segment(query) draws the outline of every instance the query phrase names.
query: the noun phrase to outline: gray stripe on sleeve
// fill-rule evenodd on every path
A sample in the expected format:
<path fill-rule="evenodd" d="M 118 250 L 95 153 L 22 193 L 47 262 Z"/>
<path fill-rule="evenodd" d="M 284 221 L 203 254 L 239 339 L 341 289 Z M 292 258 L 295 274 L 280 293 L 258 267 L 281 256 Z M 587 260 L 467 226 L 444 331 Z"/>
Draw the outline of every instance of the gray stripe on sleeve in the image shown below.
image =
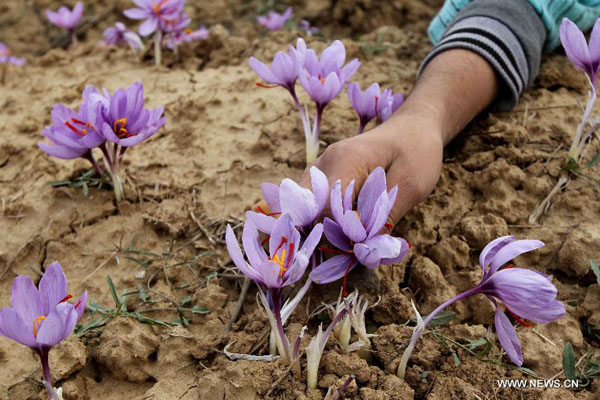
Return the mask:
<path fill-rule="evenodd" d="M 542 21 L 527 0 L 475 0 L 458 13 L 439 42 L 425 59 L 420 67 L 419 74 L 433 57 L 446 50 L 461 48 L 473 51 L 485 58 L 497 72 L 501 80 L 501 88 L 493 108 L 505 110 L 513 108 L 527 85 L 532 83 L 537 75 L 546 32 Z"/>

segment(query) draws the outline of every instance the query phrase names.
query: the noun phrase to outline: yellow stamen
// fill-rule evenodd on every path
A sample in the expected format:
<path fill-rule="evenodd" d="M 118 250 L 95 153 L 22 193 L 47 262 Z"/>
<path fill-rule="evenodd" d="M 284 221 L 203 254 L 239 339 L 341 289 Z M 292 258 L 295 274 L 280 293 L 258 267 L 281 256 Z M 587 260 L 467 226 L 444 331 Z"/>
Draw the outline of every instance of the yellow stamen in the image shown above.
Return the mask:
<path fill-rule="evenodd" d="M 37 337 L 38 331 L 39 326 L 41 325 L 42 321 L 46 319 L 46 317 L 44 316 L 40 316 L 36 318 L 35 318 L 33 322 L 33 329 L 34 337 Z"/>
<path fill-rule="evenodd" d="M 359 220 L 360 222 L 361 220 L 360 216 L 358 212 L 358 211 L 354 210 L 353 212 L 354 212 Z"/>
<path fill-rule="evenodd" d="M 279 266 L 280 270 L 280 277 L 284 276 L 283 275 L 287 270 L 288 269 L 284 267 L 285 262 L 286 250 L 284 249 L 281 254 L 281 258 L 277 255 L 273 256 L 272 261 L 276 262 Z"/>
<path fill-rule="evenodd" d="M 184 33 L 187 34 L 191 34 L 193 31 L 194 30 L 188 28 L 184 30 Z"/>
<path fill-rule="evenodd" d="M 122 119 L 117 120 L 114 122 L 113 129 L 116 132 L 120 131 L 122 129 L 123 129 L 127 122 L 127 120 L 126 118 L 122 118 Z M 117 129 L 117 125 L 119 125 L 120 123 L 120 125 L 119 129 Z"/>

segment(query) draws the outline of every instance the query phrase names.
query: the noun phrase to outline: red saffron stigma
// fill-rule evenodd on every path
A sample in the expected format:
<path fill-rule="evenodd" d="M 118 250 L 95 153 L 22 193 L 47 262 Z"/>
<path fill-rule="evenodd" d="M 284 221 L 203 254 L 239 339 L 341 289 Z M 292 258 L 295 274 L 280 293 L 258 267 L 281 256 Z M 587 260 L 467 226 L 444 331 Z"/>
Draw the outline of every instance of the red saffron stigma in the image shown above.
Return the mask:
<path fill-rule="evenodd" d="M 280 212 L 276 213 L 268 213 L 262 209 L 260 206 L 256 206 L 255 210 L 258 212 L 267 216 L 272 216 L 270 217 L 281 215 L 281 213 Z"/>
<path fill-rule="evenodd" d="M 81 300 L 79 300 L 74 307 L 76 310 L 81 304 Z"/>
<path fill-rule="evenodd" d="M 62 303 L 67 301 L 73 297 L 72 295 L 68 294 L 67 296 L 60 301 L 59 302 L 58 304 Z"/>
<path fill-rule="evenodd" d="M 515 314 L 509 309 L 505 306 L 507 312 L 521 325 L 527 327 L 531 327 L 531 324 L 524 321 Z"/>
<path fill-rule="evenodd" d="M 293 258 L 294 252 L 294 244 L 292 241 L 289 246 L 289 253 L 287 257 L 286 263 L 284 269 L 286 272 L 289 268 L 290 263 Z"/>
<path fill-rule="evenodd" d="M 409 248 L 410 249 L 412 249 L 413 248 L 413 244 L 409 241 L 407 241 Z"/>
<path fill-rule="evenodd" d="M 343 297 L 347 297 L 348 295 L 347 287 L 346 285 L 347 277 L 351 268 L 353 264 L 353 262 L 351 262 L 346 269 L 344 274 L 343 283 Z"/>
<path fill-rule="evenodd" d="M 263 246 L 269 241 L 270 237 L 270 235 L 267 235 L 265 239 L 261 242 L 261 246 Z"/>
<path fill-rule="evenodd" d="M 388 223 L 387 223 L 383 226 L 386 228 L 390 231 L 393 229 L 393 225 Z"/>
<path fill-rule="evenodd" d="M 325 246 L 321 246 L 320 248 L 319 246 L 319 250 L 324 253 L 338 255 L 346 254 L 346 252 L 336 249 L 332 249 Z"/>
<path fill-rule="evenodd" d="M 269 85 L 258 82 L 257 82 L 254 84 L 258 87 L 265 88 L 269 89 L 278 87 L 280 85 Z"/>
<path fill-rule="evenodd" d="M 288 239 L 284 236 L 283 235 L 281 241 L 275 250 L 273 254 L 276 255 L 278 251 L 282 248 L 285 243 L 287 243 Z"/>
<path fill-rule="evenodd" d="M 506 269 L 515 268 L 515 265 L 511 263 L 512 264 L 508 264 L 505 268 Z"/>
<path fill-rule="evenodd" d="M 75 133 L 80 136 L 85 136 L 85 134 L 77 128 L 74 126 L 68 121 L 67 122 L 66 120 L 65 125 Z"/>

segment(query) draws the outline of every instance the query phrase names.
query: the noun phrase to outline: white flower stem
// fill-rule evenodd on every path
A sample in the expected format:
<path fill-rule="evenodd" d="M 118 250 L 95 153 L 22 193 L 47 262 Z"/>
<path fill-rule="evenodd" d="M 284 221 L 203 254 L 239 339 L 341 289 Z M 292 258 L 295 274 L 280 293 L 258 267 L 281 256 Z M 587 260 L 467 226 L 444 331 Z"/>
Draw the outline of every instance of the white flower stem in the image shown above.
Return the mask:
<path fill-rule="evenodd" d="M 329 336 L 335 327 L 340 321 L 341 319 L 345 317 L 348 311 L 347 309 L 344 309 L 335 316 L 324 333 L 320 325 L 317 335 L 311 339 L 311 341 L 306 349 L 307 359 L 307 385 L 309 389 L 316 389 L 317 385 L 318 369 L 320 364 L 320 360 Z"/>
<path fill-rule="evenodd" d="M 161 63 L 162 37 L 162 32 L 158 27 L 157 29 L 154 36 L 154 45 L 155 61 L 155 65 L 160 67 Z"/>
<path fill-rule="evenodd" d="M 426 327 L 437 314 L 447 307 L 456 302 L 473 294 L 478 293 L 479 289 L 479 285 L 454 297 L 437 307 L 434 311 L 430 313 L 424 321 L 422 319 L 413 303 L 413 308 L 417 316 L 417 325 L 414 330 L 409 343 L 403 354 L 397 370 L 397 376 L 402 379 L 404 379 L 406 370 L 407 363 L 414 349 L 416 343 L 424 331 Z"/>
<path fill-rule="evenodd" d="M 569 151 L 568 156 L 578 162 L 579 162 L 580 150 L 583 132 L 592 111 L 594 104 L 596 100 L 596 91 L 591 81 L 590 82 L 591 88 L 589 94 L 588 101 L 581 121 L 577 128 L 575 136 Z"/>

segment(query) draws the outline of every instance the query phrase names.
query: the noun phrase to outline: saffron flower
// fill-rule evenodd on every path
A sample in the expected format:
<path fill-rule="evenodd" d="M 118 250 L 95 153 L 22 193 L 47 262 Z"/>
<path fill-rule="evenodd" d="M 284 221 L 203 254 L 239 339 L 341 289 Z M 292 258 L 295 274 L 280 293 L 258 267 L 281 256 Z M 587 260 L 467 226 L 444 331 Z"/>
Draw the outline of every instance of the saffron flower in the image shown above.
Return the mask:
<path fill-rule="evenodd" d="M 10 50 L 4 43 L 0 42 L 0 64 L 2 67 L 0 73 L 0 84 L 4 84 L 6 81 L 6 77 L 8 68 L 8 64 L 12 64 L 18 66 L 20 66 L 26 63 L 26 59 L 15 57 L 10 55 Z"/>
<path fill-rule="evenodd" d="M 52 144 L 42 142 L 37 145 L 49 155 L 64 159 L 85 158 L 91 162 L 100 176 L 105 174 L 94 158 L 92 150 L 97 147 L 102 151 L 103 162 L 112 180 L 116 200 L 120 201 L 124 195 L 120 173 L 123 156 L 127 149 L 152 136 L 164 124 L 163 107 L 150 110 L 144 108 L 144 90 L 141 82 L 135 82 L 126 89 L 119 89 L 112 95 L 106 90 L 101 94 L 92 86 L 86 86 L 83 95 L 84 101 L 77 112 L 61 105 L 55 105 L 51 113 L 52 124 L 44 129 L 43 134 Z"/>
<path fill-rule="evenodd" d="M 51 348 L 67 338 L 73 331 L 77 323 L 84 313 L 88 295 L 86 290 L 75 304 L 67 302 L 72 296 L 67 293 L 67 280 L 59 263 L 54 262 L 49 265 L 40 281 L 39 290 L 28 276 L 18 276 L 14 279 L 12 287 L 12 306 L 3 308 L 0 312 L 0 335 L 32 348 L 39 355 L 43 369 L 45 383 L 50 400 L 56 400 L 60 399 L 59 395 L 52 385 L 49 363 L 49 353 Z"/>
<path fill-rule="evenodd" d="M 341 41 L 337 40 L 324 50 L 319 58 L 314 50 L 310 49 L 307 50 L 302 70 L 300 71 L 299 78 L 302 85 L 306 91 L 317 105 L 317 109 L 324 109 L 343 89 L 347 80 L 351 78 L 360 66 L 358 59 L 354 59 L 344 65 L 346 54 L 345 47 Z"/>
<path fill-rule="evenodd" d="M 251 211 L 246 213 L 247 219 L 252 221 L 259 231 L 269 234 L 271 233 L 278 217 L 283 213 L 289 214 L 294 225 L 304 232 L 312 226 L 327 204 L 329 192 L 329 186 L 327 178 L 324 173 L 317 168 L 313 166 L 310 170 L 312 190 L 300 187 L 297 183 L 288 178 L 283 179 L 280 185 L 269 183 L 263 183 L 261 186 L 263 197 L 269 206 L 271 212 L 268 213 L 258 207 L 257 212 Z"/>
<path fill-rule="evenodd" d="M 163 126 L 165 121 L 163 114 L 164 108 L 160 107 L 150 110 L 144 108 L 144 90 L 142 82 L 135 82 L 126 89 L 117 89 L 112 96 L 105 90 L 100 102 L 102 106 L 100 110 L 102 118 L 102 123 L 100 130 L 106 140 L 105 144 L 100 147 L 104 155 L 106 164 L 112 179 L 117 201 L 122 199 L 123 191 L 120 173 L 122 158 L 127 149 L 149 138 Z"/>
<path fill-rule="evenodd" d="M 391 89 L 387 89 L 382 92 L 381 96 L 377 100 L 377 111 L 376 116 L 379 123 L 385 122 L 403 103 L 405 97 L 400 93 L 394 94 Z"/>
<path fill-rule="evenodd" d="M 93 86 L 87 85 L 83 92 L 83 101 L 77 112 L 61 104 L 55 104 L 51 112 L 51 125 L 44 128 L 42 135 L 52 143 L 38 142 L 39 148 L 49 155 L 63 159 L 73 159 L 81 157 L 89 160 L 101 176 L 102 172 L 91 151 L 104 143 L 105 139 L 101 132 L 101 127 L 103 122 L 99 107 L 100 94 Z"/>
<path fill-rule="evenodd" d="M 344 88 L 346 81 L 352 77 L 360 66 L 358 59 L 354 59 L 344 65 L 346 54 L 345 47 L 341 41 L 336 40 L 321 53 L 320 59 L 314 50 L 308 49 L 305 55 L 303 66 L 299 73 L 299 80 L 305 90 L 311 98 L 316 103 L 316 112 L 312 132 L 305 131 L 306 141 L 307 163 L 314 161 L 318 155 L 319 147 L 319 138 L 321 126 L 322 115 L 325 108 L 333 99 L 339 95 Z"/>
<path fill-rule="evenodd" d="M 257 86 L 269 88 L 279 86 L 288 90 L 292 96 L 301 118 L 306 142 L 306 161 L 308 165 L 317 158 L 319 150 L 319 136 L 323 111 L 327 104 L 343 90 L 346 82 L 356 71 L 360 64 L 358 60 L 354 59 L 344 66 L 345 56 L 345 49 L 343 43 L 337 40 L 324 50 L 320 60 L 313 49 L 306 49 L 306 44 L 302 39 L 298 39 L 296 48 L 290 46 L 289 54 L 278 52 L 275 56 L 271 68 L 251 56 L 249 63 L 252 69 L 264 80 L 275 86 L 269 86 L 257 83 Z M 312 129 L 307 109 L 300 103 L 295 90 L 295 82 L 299 78 L 304 88 L 316 104 L 316 112 Z"/>
<path fill-rule="evenodd" d="M 303 64 L 306 51 L 306 44 L 302 38 L 298 38 L 296 47 L 289 45 L 289 54 L 279 50 L 275 55 L 271 67 L 269 67 L 254 57 L 250 57 L 249 62 L 250 67 L 265 81 L 269 84 L 280 86 L 288 90 L 291 94 L 300 110 L 302 109 L 295 92 L 295 84 L 298 77 L 299 71 Z M 267 85 L 257 84 L 259 86 L 265 87 Z"/>
<path fill-rule="evenodd" d="M 176 50 L 178 45 L 184 42 L 189 42 L 197 40 L 204 40 L 209 36 L 209 31 L 203 26 L 195 31 L 187 28 L 191 22 L 190 17 L 185 13 L 181 13 L 176 19 L 167 21 L 161 22 L 160 26 L 165 36 L 167 48 Z"/>
<path fill-rule="evenodd" d="M 258 16 L 257 20 L 261 25 L 270 30 L 278 30 L 282 28 L 285 24 L 292 16 L 292 8 L 288 7 L 284 13 L 278 13 L 273 11 L 269 12 L 267 16 Z"/>
<path fill-rule="evenodd" d="M 324 219 L 324 232 L 327 239 L 337 249 L 321 248 L 321 251 L 336 254 L 332 258 L 328 259 L 311 272 L 310 278 L 319 283 L 328 283 L 344 277 L 359 264 L 363 265 L 371 269 L 375 269 L 381 264 L 391 264 L 399 262 L 407 255 L 409 248 L 408 243 L 403 239 L 380 233 L 386 224 L 388 216 L 394 204 L 398 190 L 397 185 L 387 192 L 385 172 L 382 167 L 377 167 L 367 178 L 358 196 L 357 203 L 357 210 L 353 210 L 353 204 L 352 197 L 354 185 L 354 181 L 348 184 L 342 201 L 341 182 L 337 181 L 331 191 L 330 204 L 333 220 L 329 218 Z M 344 297 L 347 296 L 344 279 Z"/>
<path fill-rule="evenodd" d="M 271 324 L 272 331 L 275 332 L 277 347 L 283 359 L 289 361 L 294 361 L 298 356 L 298 346 L 294 346 L 293 352 L 284 331 L 282 313 L 282 289 L 299 281 L 303 276 L 309 262 L 309 258 L 313 253 L 321 238 L 323 230 L 322 224 L 316 224 L 302 244 L 300 234 L 295 227 L 289 214 L 283 214 L 274 224 L 268 243 L 269 255 L 264 250 L 259 239 L 259 233 L 252 220 L 247 220 L 243 229 L 242 240 L 248 262 L 244 257 L 231 227 L 227 225 L 226 236 L 226 244 L 230 257 L 239 270 L 259 286 L 259 293 Z M 293 302 L 297 304 L 300 300 L 296 298 Z M 306 289 L 300 291 L 306 294 Z"/>
<path fill-rule="evenodd" d="M 320 32 L 319 28 L 312 26 L 311 26 L 310 22 L 304 19 L 303 18 L 298 26 L 298 28 L 302 31 L 303 31 L 309 36 L 311 36 L 319 33 Z"/>
<path fill-rule="evenodd" d="M 504 309 L 520 324 L 530 326 L 523 320 L 528 320 L 538 323 L 546 323 L 554 321 L 562 317 L 566 311 L 564 305 L 556 299 L 557 289 L 552 283 L 550 277 L 539 272 L 511 266 L 502 269 L 508 262 L 522 254 L 544 246 L 543 242 L 536 240 L 517 240 L 512 236 L 505 236 L 496 239 L 488 244 L 481 252 L 479 260 L 483 275 L 481 281 L 477 286 L 462 293 L 447 301 L 434 310 L 424 321 L 420 321 L 403 356 L 398 369 L 398 376 L 403 378 L 405 373 L 406 365 L 415 344 L 425 328 L 440 311 L 457 301 L 475 294 L 485 294 L 496 308 L 495 319 L 496 332 L 500 343 L 510 360 L 520 367 L 523 363 L 523 359 L 519 341 L 515 329 L 505 314 Z"/>
<path fill-rule="evenodd" d="M 132 50 L 136 51 L 140 51 L 145 47 L 140 37 L 134 32 L 126 28 L 124 24 L 120 22 L 116 22 L 115 25 L 108 28 L 103 32 L 104 39 L 101 43 L 107 46 L 114 45 L 118 45 L 127 44 Z"/>
<path fill-rule="evenodd" d="M 377 118 L 380 123 L 388 119 L 400 106 L 403 102 L 403 94 L 393 94 L 391 89 L 387 89 L 382 92 L 378 83 L 374 83 L 362 92 L 358 83 L 350 82 L 348 85 L 348 98 L 353 108 L 359 117 L 360 122 L 358 132 L 360 135 L 364 130 L 365 126 L 374 118 Z"/>
<path fill-rule="evenodd" d="M 138 30 L 141 36 L 147 36 L 154 33 L 154 40 L 155 62 L 157 66 L 161 64 L 161 50 L 163 34 L 162 26 L 170 21 L 177 20 L 181 16 L 185 4 L 185 0 L 133 0 L 137 7 L 123 11 L 124 15 L 131 19 L 140 20 L 145 20 L 140 26 Z"/>
<path fill-rule="evenodd" d="M 79 24 L 83 14 L 84 10 L 82 2 L 78 2 L 72 10 L 71 10 L 65 6 L 60 7 L 56 13 L 52 11 L 47 9 L 46 14 L 47 19 L 54 25 L 61 28 L 66 29 L 70 33 L 73 43 L 76 43 L 75 29 Z"/>
<path fill-rule="evenodd" d="M 595 127 L 584 133 L 586 125 L 590 122 L 590 117 L 597 97 L 596 88 L 597 77 L 600 70 L 600 19 L 598 19 L 594 25 L 588 45 L 583 34 L 575 24 L 571 20 L 564 18 L 560 27 L 560 36 L 561 42 L 567 56 L 574 66 L 585 73 L 591 86 L 586 107 L 583 114 L 581 122 L 578 126 L 568 154 L 569 158 L 575 160 L 578 164 L 586 143 L 595 130 Z M 557 187 L 563 185 L 566 181 L 564 182 L 558 181 Z"/>
<path fill-rule="evenodd" d="M 125 10 L 124 15 L 130 19 L 141 20 L 146 20 L 139 26 L 139 34 L 142 36 L 147 36 L 159 30 L 160 24 L 177 19 L 183 11 L 185 0 L 132 0 L 137 7 Z"/>
<path fill-rule="evenodd" d="M 587 75 L 593 87 L 595 88 L 597 76 L 600 69 L 600 19 L 596 21 L 591 34 L 589 42 L 586 42 L 585 36 L 579 29 L 576 24 L 567 18 L 563 18 L 560 28 L 560 39 L 566 54 L 570 61 L 579 69 Z"/>
<path fill-rule="evenodd" d="M 20 66 L 26 63 L 26 60 L 23 58 L 19 58 L 11 55 L 10 49 L 4 43 L 0 42 L 0 64 L 12 64 L 18 66 Z"/>

